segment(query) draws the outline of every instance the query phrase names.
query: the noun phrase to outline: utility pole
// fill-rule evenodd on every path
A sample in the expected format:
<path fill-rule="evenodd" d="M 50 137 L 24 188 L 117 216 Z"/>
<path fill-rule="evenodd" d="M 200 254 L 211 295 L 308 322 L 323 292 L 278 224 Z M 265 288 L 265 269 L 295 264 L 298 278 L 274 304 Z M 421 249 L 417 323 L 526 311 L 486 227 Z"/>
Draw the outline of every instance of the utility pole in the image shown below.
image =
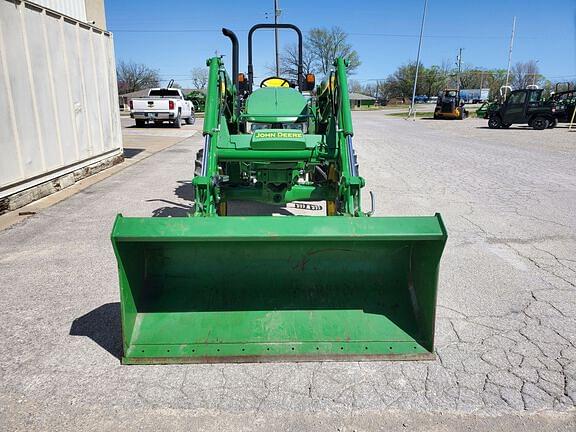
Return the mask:
<path fill-rule="evenodd" d="M 482 93 L 483 85 L 484 71 L 485 70 L 481 69 L 481 75 L 480 73 L 481 78 L 480 85 L 480 91 L 479 98 L 482 102 Z"/>
<path fill-rule="evenodd" d="M 278 28 L 275 28 L 275 50 L 276 72 L 276 76 L 280 76 L 279 63 L 279 32 Z M 279 8 L 278 0 L 274 0 L 274 23 L 278 25 L 278 18 L 280 17 L 281 11 Z"/>
<path fill-rule="evenodd" d="M 424 7 L 421 24 L 418 48 L 417 52 L 416 67 L 414 83 L 412 98 L 409 112 L 408 117 L 412 114 L 414 115 L 414 122 L 416 118 L 415 100 L 417 85 L 419 70 L 420 54 L 422 43 L 425 20 L 427 9 L 428 0 L 424 0 Z"/>
<path fill-rule="evenodd" d="M 535 63 L 535 68 L 532 75 L 533 75 L 533 81 L 532 85 L 535 86 L 536 84 L 536 78 L 538 74 L 537 71 L 537 65 L 539 62 L 539 60 L 536 60 Z"/>
<path fill-rule="evenodd" d="M 457 64 L 458 68 L 457 77 L 457 88 L 458 92 L 460 91 L 461 87 L 460 80 L 461 70 L 462 56 L 462 52 L 463 48 L 459 48 L 459 53 L 457 57 Z"/>
<path fill-rule="evenodd" d="M 509 84 L 509 80 L 511 65 L 513 46 L 515 34 L 516 20 L 516 16 L 514 16 L 513 19 L 512 33 L 511 35 L 509 51 L 508 65 L 506 77 L 505 91 L 507 92 L 507 88 Z M 507 95 L 509 93 L 506 93 L 506 97 Z"/>

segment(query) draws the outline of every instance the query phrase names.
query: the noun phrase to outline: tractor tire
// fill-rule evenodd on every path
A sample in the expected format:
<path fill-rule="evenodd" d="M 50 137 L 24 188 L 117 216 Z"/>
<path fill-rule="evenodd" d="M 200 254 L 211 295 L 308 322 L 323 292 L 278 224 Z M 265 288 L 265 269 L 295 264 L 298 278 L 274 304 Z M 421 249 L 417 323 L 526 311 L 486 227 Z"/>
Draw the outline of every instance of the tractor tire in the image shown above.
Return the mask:
<path fill-rule="evenodd" d="M 204 149 L 202 148 L 200 149 L 199 149 L 196 155 L 195 166 L 194 176 L 201 176 L 202 172 L 202 168 L 203 156 Z"/>
<path fill-rule="evenodd" d="M 500 117 L 496 115 L 492 116 L 491 116 L 488 121 L 488 127 L 491 129 L 499 129 L 501 128 L 503 123 Z"/>
<path fill-rule="evenodd" d="M 228 212 L 228 206 L 226 201 L 221 201 L 217 206 L 217 214 L 220 216 L 227 216 Z"/>
<path fill-rule="evenodd" d="M 193 111 L 190 116 L 191 117 L 186 118 L 186 124 L 191 125 L 193 125 L 195 122 L 195 114 Z"/>
<path fill-rule="evenodd" d="M 531 123 L 534 130 L 543 130 L 549 127 L 549 120 L 544 117 L 538 116 L 533 119 Z"/>
<path fill-rule="evenodd" d="M 146 121 L 142 119 L 136 119 L 135 122 L 136 127 L 141 128 L 146 126 Z"/>
<path fill-rule="evenodd" d="M 558 124 L 558 120 L 559 119 L 555 118 L 549 123 L 548 128 L 551 129 L 555 128 Z"/>
<path fill-rule="evenodd" d="M 181 115 L 179 112 L 178 115 L 174 121 L 173 122 L 173 126 L 176 128 L 180 128 L 182 127 L 181 120 Z"/>

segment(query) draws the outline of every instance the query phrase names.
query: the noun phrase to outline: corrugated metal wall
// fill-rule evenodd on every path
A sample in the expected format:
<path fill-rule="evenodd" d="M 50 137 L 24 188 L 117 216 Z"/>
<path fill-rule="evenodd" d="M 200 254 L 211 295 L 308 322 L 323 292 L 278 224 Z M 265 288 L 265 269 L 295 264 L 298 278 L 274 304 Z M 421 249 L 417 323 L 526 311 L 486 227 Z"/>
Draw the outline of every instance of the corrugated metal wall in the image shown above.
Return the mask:
<path fill-rule="evenodd" d="M 113 40 L 110 34 L 52 13 L 29 3 L 12 0 L 0 0 L 0 197 L 6 196 L 121 152 L 122 143 L 116 82 Z"/>
<path fill-rule="evenodd" d="M 85 0 L 34 0 L 34 3 L 44 6 L 55 11 L 84 22 L 87 20 L 86 11 Z"/>

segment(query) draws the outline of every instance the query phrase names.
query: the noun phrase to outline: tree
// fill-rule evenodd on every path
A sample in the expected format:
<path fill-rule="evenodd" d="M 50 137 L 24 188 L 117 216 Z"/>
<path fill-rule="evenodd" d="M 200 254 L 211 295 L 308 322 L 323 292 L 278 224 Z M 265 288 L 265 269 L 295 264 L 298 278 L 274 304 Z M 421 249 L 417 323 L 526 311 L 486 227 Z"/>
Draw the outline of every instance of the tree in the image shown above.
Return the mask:
<path fill-rule="evenodd" d="M 377 80 L 373 83 L 367 83 L 363 88 L 361 92 L 366 95 L 371 96 L 375 98 L 380 102 L 387 99 L 386 85 L 385 81 L 381 80 Z"/>
<path fill-rule="evenodd" d="M 386 91 L 388 97 L 394 97 L 407 98 L 411 96 L 413 90 L 416 67 L 415 61 L 401 66 L 392 74 L 386 79 Z M 416 94 L 421 94 L 421 91 L 424 87 L 422 82 L 419 78 L 419 82 Z M 424 73 L 424 69 L 423 65 L 420 65 L 419 70 L 420 78 Z"/>
<path fill-rule="evenodd" d="M 348 80 L 348 88 L 349 92 L 359 93 L 363 93 L 364 90 L 360 82 L 356 80 L 352 79 Z"/>
<path fill-rule="evenodd" d="M 292 44 L 284 47 L 284 49 L 280 56 L 280 71 L 281 77 L 283 77 L 293 81 L 297 81 L 298 63 L 298 48 L 297 44 Z M 303 49 L 303 74 L 316 73 L 318 69 L 318 63 L 313 53 L 309 48 L 307 44 L 304 44 Z M 268 66 L 267 68 L 271 74 L 275 74 L 276 72 L 275 66 Z"/>
<path fill-rule="evenodd" d="M 348 60 L 348 73 L 353 73 L 361 64 L 358 54 L 347 41 L 348 34 L 341 28 L 336 25 L 329 29 L 325 28 L 312 28 L 308 33 L 306 37 L 306 43 L 312 55 L 318 62 L 318 70 L 326 76 L 332 67 L 334 59 L 338 57 L 342 57 Z"/>
<path fill-rule="evenodd" d="M 195 67 L 191 72 L 192 80 L 192 84 L 195 89 L 205 89 L 209 78 L 208 73 L 208 69 L 201 67 Z"/>
<path fill-rule="evenodd" d="M 429 68 L 424 68 L 420 69 L 419 77 L 419 81 L 421 81 L 421 86 L 422 94 L 429 96 L 433 96 L 439 94 L 446 86 L 448 76 L 445 70 L 440 66 L 434 65 Z"/>
<path fill-rule="evenodd" d="M 130 62 L 120 61 L 117 66 L 117 81 L 119 94 L 123 94 L 158 86 L 160 85 L 160 78 L 158 70 L 152 69 L 144 64 L 138 64 L 134 62 Z"/>
<path fill-rule="evenodd" d="M 521 89 L 525 88 L 529 85 L 538 84 L 543 78 L 539 73 L 539 69 L 536 61 L 530 60 L 526 62 L 519 62 L 514 65 L 511 70 L 511 79 L 512 87 L 516 89 Z"/>
<path fill-rule="evenodd" d="M 482 86 L 486 89 L 487 79 L 487 72 L 477 68 L 468 65 L 465 66 L 460 75 L 460 81 L 462 89 L 478 89 Z"/>
<path fill-rule="evenodd" d="M 505 85 L 506 81 L 506 75 L 507 71 L 504 69 L 496 69 L 488 71 L 487 70 L 487 74 L 485 87 L 487 86 L 489 89 L 489 99 L 495 100 L 500 98 L 500 91 L 501 87 Z"/>

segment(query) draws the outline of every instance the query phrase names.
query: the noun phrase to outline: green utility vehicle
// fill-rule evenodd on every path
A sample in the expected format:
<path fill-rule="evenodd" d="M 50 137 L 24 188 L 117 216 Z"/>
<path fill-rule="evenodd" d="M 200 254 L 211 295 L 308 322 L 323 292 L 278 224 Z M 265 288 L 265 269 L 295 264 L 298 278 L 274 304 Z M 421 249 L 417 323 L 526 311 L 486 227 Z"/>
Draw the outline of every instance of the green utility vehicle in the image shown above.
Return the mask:
<path fill-rule="evenodd" d="M 203 133 L 205 142 L 199 154 L 193 183 L 195 190 L 195 211 L 187 218 L 131 218 L 118 215 L 111 234 L 119 270 L 124 363 L 231 362 L 323 360 L 433 359 L 436 298 L 439 263 L 447 237 L 441 216 L 369 217 L 374 210 L 362 211 L 361 191 L 365 184 L 356 162 L 345 59 L 337 58 L 328 77 L 317 87 L 313 74 L 303 75 L 301 31 L 292 24 L 257 24 L 248 32 L 248 75 L 238 72 L 238 40 L 231 30 L 222 31 L 232 42 L 232 79 L 228 76 L 221 57 L 208 59 L 209 75 Z M 270 77 L 255 85 L 252 40 L 256 29 L 292 29 L 298 35 L 298 68 L 296 78 Z M 229 216 L 235 200 L 284 205 L 291 202 L 325 201 L 325 216 Z"/>
<path fill-rule="evenodd" d="M 557 122 L 555 115 L 555 104 L 551 101 L 544 101 L 542 97 L 543 89 L 530 88 L 526 89 L 515 90 L 511 92 L 503 103 L 496 109 L 490 111 L 488 121 L 489 128 L 493 129 L 508 128 L 513 124 L 527 124 L 536 130 L 542 130 L 547 128 L 556 126 Z"/>

